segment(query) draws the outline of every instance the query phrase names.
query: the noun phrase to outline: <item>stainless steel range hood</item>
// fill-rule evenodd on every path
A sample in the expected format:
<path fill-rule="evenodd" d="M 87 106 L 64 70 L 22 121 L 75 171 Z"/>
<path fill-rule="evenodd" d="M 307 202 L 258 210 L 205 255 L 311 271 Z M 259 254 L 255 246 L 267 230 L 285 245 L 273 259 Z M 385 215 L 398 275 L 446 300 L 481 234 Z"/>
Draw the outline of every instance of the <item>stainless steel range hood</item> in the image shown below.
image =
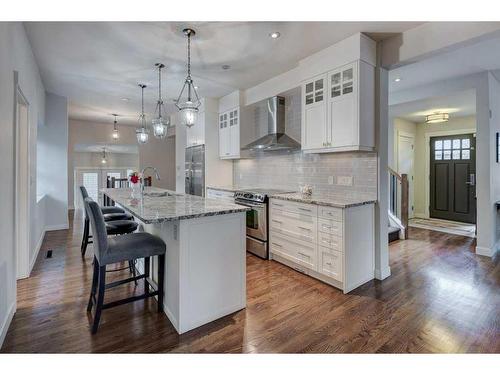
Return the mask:
<path fill-rule="evenodd" d="M 250 143 L 242 148 L 242 150 L 257 150 L 268 151 L 283 150 L 300 149 L 300 144 L 292 138 L 285 134 L 285 99 L 282 97 L 276 96 L 266 100 L 267 114 L 267 121 L 268 131 L 266 135 Z"/>

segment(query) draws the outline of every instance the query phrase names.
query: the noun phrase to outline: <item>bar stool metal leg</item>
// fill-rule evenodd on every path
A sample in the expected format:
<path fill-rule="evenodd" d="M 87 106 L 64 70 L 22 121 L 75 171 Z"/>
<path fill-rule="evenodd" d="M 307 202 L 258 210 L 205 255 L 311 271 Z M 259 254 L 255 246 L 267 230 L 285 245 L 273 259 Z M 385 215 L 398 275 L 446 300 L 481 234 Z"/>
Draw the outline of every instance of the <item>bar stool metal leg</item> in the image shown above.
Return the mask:
<path fill-rule="evenodd" d="M 102 311 L 103 307 L 105 287 L 106 270 L 106 266 L 98 266 L 99 273 L 98 288 L 98 295 L 97 299 L 95 315 L 92 330 L 93 335 L 97 332 Z M 95 261 L 98 265 L 97 259 Z"/>
<path fill-rule="evenodd" d="M 82 242 L 81 247 L 81 251 L 82 257 L 84 257 L 86 252 L 87 246 L 89 242 L 89 221 L 90 220 L 86 219 L 84 221 L 84 228 Z"/>
<path fill-rule="evenodd" d="M 144 273 L 145 277 L 144 284 L 144 292 L 146 295 L 149 291 L 149 286 L 148 279 L 150 276 L 150 259 L 151 258 L 147 257 L 145 258 L 144 259 Z"/>
<path fill-rule="evenodd" d="M 94 256 L 93 267 L 93 277 L 91 291 L 88 303 L 87 310 L 88 311 L 90 312 L 93 306 L 95 298 L 98 282 L 99 271 L 97 263 L 97 261 Z"/>

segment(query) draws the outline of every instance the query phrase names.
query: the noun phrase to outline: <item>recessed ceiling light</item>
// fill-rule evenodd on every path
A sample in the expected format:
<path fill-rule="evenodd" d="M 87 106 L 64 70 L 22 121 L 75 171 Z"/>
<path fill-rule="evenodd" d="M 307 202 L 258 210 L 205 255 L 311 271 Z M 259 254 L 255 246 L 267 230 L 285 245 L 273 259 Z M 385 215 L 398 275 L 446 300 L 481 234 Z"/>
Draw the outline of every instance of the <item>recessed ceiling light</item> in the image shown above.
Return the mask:
<path fill-rule="evenodd" d="M 126 102 L 130 101 L 130 98 L 123 97 L 125 98 L 121 98 L 121 100 Z"/>
<path fill-rule="evenodd" d="M 394 82 L 399 82 L 402 80 L 400 79 L 402 78 L 398 77 L 394 79 Z"/>
<path fill-rule="evenodd" d="M 268 35 L 273 39 L 276 39 L 280 37 L 282 35 L 278 32 L 273 32 Z"/>
<path fill-rule="evenodd" d="M 224 66 L 223 64 L 221 68 L 224 70 L 229 70 L 230 69 L 230 65 L 225 64 Z"/>

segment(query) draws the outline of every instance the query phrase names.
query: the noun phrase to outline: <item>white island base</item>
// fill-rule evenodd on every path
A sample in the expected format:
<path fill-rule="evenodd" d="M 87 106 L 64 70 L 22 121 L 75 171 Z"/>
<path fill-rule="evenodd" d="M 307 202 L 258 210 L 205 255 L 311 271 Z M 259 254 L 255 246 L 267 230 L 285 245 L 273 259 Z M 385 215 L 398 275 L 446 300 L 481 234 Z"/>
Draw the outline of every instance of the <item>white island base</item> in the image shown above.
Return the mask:
<path fill-rule="evenodd" d="M 186 332 L 246 307 L 246 216 L 245 212 L 234 213 L 179 220 L 150 224 L 146 224 L 137 218 L 142 230 L 158 236 L 164 240 L 167 246 L 165 272 L 165 286 L 164 311 L 179 334 Z M 157 257 L 152 262 L 152 273 L 155 283 L 157 272 Z M 142 272 L 143 266 L 141 261 L 137 266 Z"/>

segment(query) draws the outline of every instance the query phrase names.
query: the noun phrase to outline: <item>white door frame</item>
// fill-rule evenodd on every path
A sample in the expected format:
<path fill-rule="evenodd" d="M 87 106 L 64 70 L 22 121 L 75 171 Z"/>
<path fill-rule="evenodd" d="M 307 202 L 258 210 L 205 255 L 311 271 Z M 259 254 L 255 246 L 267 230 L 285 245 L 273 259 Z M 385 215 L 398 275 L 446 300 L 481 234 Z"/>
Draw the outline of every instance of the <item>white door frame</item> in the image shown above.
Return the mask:
<path fill-rule="evenodd" d="M 408 132 L 397 130 L 396 149 L 396 154 L 397 170 L 400 174 L 399 167 L 399 144 L 400 138 L 408 138 L 412 140 L 413 147 L 412 168 L 412 176 L 408 176 L 409 189 L 412 194 L 409 194 L 409 206 L 410 208 L 408 217 L 413 219 L 414 215 L 414 180 L 413 176 L 415 175 L 415 142 L 416 134 Z"/>
<path fill-rule="evenodd" d="M 431 132 L 427 132 L 423 135 L 425 135 L 425 176 L 427 182 L 425 186 L 425 218 L 430 218 L 430 212 L 429 208 L 430 204 L 430 138 L 438 136 L 448 136 L 466 134 L 476 134 L 477 130 L 475 129 L 462 129 L 460 130 L 437 131 Z M 476 151 L 477 149 L 477 143 L 476 145 Z M 477 157 L 476 162 L 477 164 Z"/>
<path fill-rule="evenodd" d="M 30 113 L 30 106 L 28 101 L 22 91 L 16 80 L 15 89 L 15 119 L 14 123 L 15 129 L 15 192 L 14 205 L 15 209 L 14 213 L 16 264 L 17 279 L 25 278 L 29 276 L 30 268 L 30 221 L 31 214 L 30 205 L 31 186 L 30 155 L 30 125 L 29 121 Z M 21 106 L 26 107 L 26 122 L 21 122 L 20 113 Z"/>

